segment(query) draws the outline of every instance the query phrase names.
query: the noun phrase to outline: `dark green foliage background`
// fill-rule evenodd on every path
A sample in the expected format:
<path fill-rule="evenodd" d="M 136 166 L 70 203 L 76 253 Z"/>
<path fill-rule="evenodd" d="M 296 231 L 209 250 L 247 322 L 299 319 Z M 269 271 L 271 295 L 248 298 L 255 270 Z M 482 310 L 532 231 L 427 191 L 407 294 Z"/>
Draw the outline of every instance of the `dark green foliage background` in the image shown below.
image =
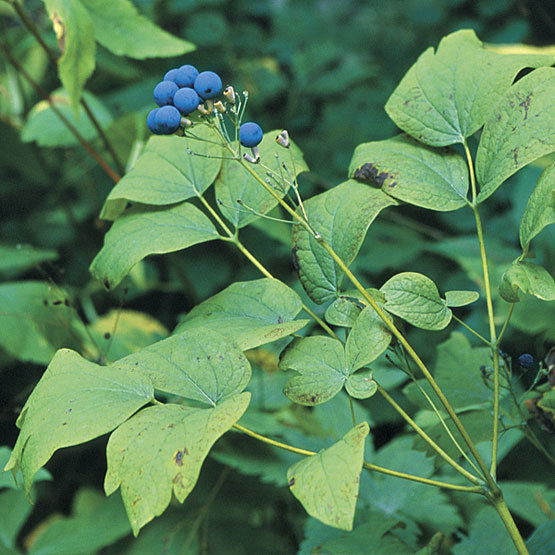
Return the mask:
<path fill-rule="evenodd" d="M 86 88 L 102 101 L 114 119 L 108 130 L 122 160 L 129 160 L 138 143 L 148 139 L 144 116 L 152 106 L 151 90 L 169 68 L 186 63 L 219 72 L 224 82 L 249 91 L 248 119 L 259 122 L 263 129 L 286 128 L 304 153 L 311 173 L 302 177 L 302 195 L 306 199 L 344 180 L 353 150 L 359 143 L 388 138 L 396 132 L 382 106 L 419 53 L 456 29 L 471 27 L 484 42 L 548 44 L 555 31 L 555 11 L 545 2 L 533 0 L 423 0 L 355 1 L 135 0 L 140 11 L 163 28 L 196 44 L 197 50 L 181 58 L 141 60 L 118 57 L 98 46 L 96 69 Z M 87 268 L 102 245 L 106 224 L 97 219 L 112 183 L 81 147 L 42 147 L 19 138 L 29 110 L 40 99 L 4 59 L 0 58 L 0 242 L 6 245 L 27 244 L 57 252 L 57 259 L 13 273 L 0 271 L 0 281 L 41 280 L 51 284 L 54 298 L 78 297 L 83 301 L 78 315 L 86 321 L 103 314 L 121 306 L 149 314 L 171 330 L 184 312 L 234 281 L 259 278 L 255 269 L 231 247 L 210 244 L 162 257 L 149 258 L 144 265 L 144 275 L 107 294 L 91 277 Z M 183 507 L 176 505 L 132 540 L 117 494 L 105 501 L 101 488 L 105 465 L 105 438 L 57 453 L 47 467 L 54 479 L 37 484 L 37 502 L 18 536 L 19 548 L 34 529 L 56 514 L 73 515 L 68 527 L 85 546 L 97 533 L 91 525 L 102 511 L 115 531 L 104 553 L 157 553 L 161 536 L 168 538 L 167 553 L 178 553 L 192 526 L 208 553 L 295 553 L 305 536 L 305 514 L 287 490 L 259 480 L 257 467 L 241 474 L 224 466 L 217 456 L 207 459 L 197 486 Z M 429 213 L 411 206 L 387 213 L 371 229 L 353 268 L 371 286 L 379 286 L 398 271 L 422 272 L 446 289 L 472 289 L 477 245 L 463 236 L 473 230 L 472 214 Z M 518 226 L 527 198 L 542 168 L 533 166 L 520 171 L 484 207 L 488 253 L 491 258 L 494 284 L 507 264 L 518 255 Z M 16 437 L 15 418 L 42 373 L 45 365 L 20 361 L 0 344 L 0 445 L 14 446 Z M 552 307 L 530 299 L 518 305 L 504 347 L 510 358 L 527 351 L 540 360 L 555 339 Z M 1 36 L 44 90 L 51 92 L 60 86 L 56 72 L 38 45 L 4 3 L 0 3 Z M 263 220 L 244 231 L 244 242 L 276 276 L 300 292 L 291 263 L 289 243 L 280 226 Z M 520 442 L 503 461 L 499 473 L 500 480 L 545 481 L 553 474 L 547 462 L 528 443 Z M 377 396 L 364 403 L 371 416 L 375 447 L 387 444 L 403 429 L 397 417 Z M 450 333 L 411 330 L 410 340 L 424 360 L 434 361 L 437 347 Z M 41 1 L 24 2 L 49 45 L 56 49 L 56 40 Z M 546 231 L 533 242 L 539 264 L 554 268 L 553 231 Z M 467 322 L 485 334 L 487 330 L 483 301 L 461 312 Z M 271 466 L 270 451 L 252 441 L 252 452 L 261 466 Z M 43 317 L 47 325 L 59 325 L 60 314 L 51 301 Z M 233 433 L 221 440 L 221 454 L 233 450 L 238 438 Z M 536 522 L 517 513 L 524 534 L 530 534 Z M 391 380 L 389 391 L 401 400 L 402 380 Z M 50 549 L 69 532 L 54 530 Z M 536 423 L 531 424 L 547 445 L 551 438 Z M 466 525 L 473 517 L 471 502 L 464 503 Z M 53 346 L 75 347 L 65 337 Z M 208 504 L 211 495 L 220 484 L 215 503 Z M 430 522 L 426 534 L 442 528 Z M 303 545 L 303 553 L 310 553 L 310 537 Z M 21 304 L 20 315 L 24 320 L 28 308 Z M 94 145 L 102 152 L 102 143 L 93 138 Z M 533 376 L 533 372 L 522 377 L 526 384 Z M 0 327 L 5 313 L 0 304 Z"/>

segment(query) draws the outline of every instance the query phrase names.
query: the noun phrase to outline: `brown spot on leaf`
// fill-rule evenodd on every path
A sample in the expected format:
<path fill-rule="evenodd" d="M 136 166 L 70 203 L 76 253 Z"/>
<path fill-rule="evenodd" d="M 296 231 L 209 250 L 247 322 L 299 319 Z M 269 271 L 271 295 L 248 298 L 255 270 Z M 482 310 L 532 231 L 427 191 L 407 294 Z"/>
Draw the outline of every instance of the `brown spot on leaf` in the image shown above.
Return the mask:
<path fill-rule="evenodd" d="M 298 261 L 297 255 L 298 247 L 296 246 L 294 246 L 292 250 L 292 260 L 293 266 L 296 272 L 299 273 L 300 271 L 300 267 Z"/>
<path fill-rule="evenodd" d="M 289 480 L 288 485 L 290 487 L 292 487 L 295 483 L 295 478 L 293 477 Z"/>
<path fill-rule="evenodd" d="M 512 150 L 513 154 L 513 158 L 514 160 L 515 166 L 518 166 L 518 147 L 517 147 Z"/>
<path fill-rule="evenodd" d="M 111 287 L 111 285 L 108 279 L 105 279 L 104 281 L 104 285 L 106 289 L 110 289 Z"/>
<path fill-rule="evenodd" d="M 368 182 L 372 185 L 376 185 L 381 187 L 387 178 L 392 176 L 389 173 L 384 171 L 382 172 L 372 163 L 366 163 L 361 166 L 355 170 L 353 178 Z"/>
<path fill-rule="evenodd" d="M 66 30 L 65 25 L 63 21 L 57 12 L 53 12 L 51 17 L 59 48 L 63 55 L 65 48 L 65 42 Z"/>
<path fill-rule="evenodd" d="M 529 93 L 524 101 L 523 101 L 518 105 L 523 107 L 525 112 L 524 119 L 525 120 L 526 120 L 528 116 L 528 112 L 530 104 L 530 99 L 532 95 L 532 93 Z"/>
<path fill-rule="evenodd" d="M 104 337 L 106 340 L 110 339 L 111 335 L 109 332 L 105 332 L 107 333 L 104 333 Z"/>
<path fill-rule="evenodd" d="M 183 466 L 183 460 L 184 452 L 180 450 L 178 450 L 174 456 L 174 460 L 176 465 L 179 466 Z"/>

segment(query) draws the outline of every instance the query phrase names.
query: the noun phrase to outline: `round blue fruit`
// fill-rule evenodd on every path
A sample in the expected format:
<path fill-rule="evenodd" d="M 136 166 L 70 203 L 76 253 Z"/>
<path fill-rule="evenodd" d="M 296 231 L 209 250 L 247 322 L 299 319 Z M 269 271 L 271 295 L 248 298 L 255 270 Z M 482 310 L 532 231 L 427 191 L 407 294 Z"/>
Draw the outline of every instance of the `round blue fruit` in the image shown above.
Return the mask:
<path fill-rule="evenodd" d="M 179 127 L 181 119 L 181 115 L 178 109 L 173 106 L 165 106 L 160 108 L 159 108 L 153 119 L 154 119 L 154 126 L 158 134 L 173 134 Z"/>
<path fill-rule="evenodd" d="M 148 113 L 147 120 L 147 126 L 150 131 L 155 134 L 159 134 L 158 129 L 155 123 L 155 117 L 160 108 L 156 108 L 152 110 Z"/>
<path fill-rule="evenodd" d="M 206 100 L 215 98 L 222 91 L 222 82 L 219 76 L 215 73 L 211 71 L 206 71 L 199 73 L 194 82 L 194 88 L 200 97 Z"/>
<path fill-rule="evenodd" d="M 522 368 L 528 369 L 532 368 L 532 367 L 534 363 L 534 359 L 532 355 L 528 354 L 521 354 L 519 358 L 519 363 Z"/>
<path fill-rule="evenodd" d="M 194 84 L 195 80 L 199 74 L 199 72 L 194 66 L 190 65 L 182 65 L 177 71 L 175 79 L 173 79 L 179 87 L 187 87 L 192 88 Z"/>
<path fill-rule="evenodd" d="M 263 132 L 260 126 L 253 122 L 246 122 L 241 125 L 239 132 L 241 145 L 252 148 L 258 145 L 261 141 L 263 137 Z"/>
<path fill-rule="evenodd" d="M 195 90 L 190 88 L 180 88 L 175 94 L 173 98 L 173 102 L 175 107 L 184 115 L 188 115 L 196 109 L 200 103 L 200 98 Z"/>
<path fill-rule="evenodd" d="M 178 73 L 178 68 L 175 68 L 171 69 L 166 73 L 164 77 L 164 81 L 171 81 L 176 82 L 176 77 Z"/>
<path fill-rule="evenodd" d="M 153 92 L 154 99 L 157 105 L 161 107 L 164 106 L 173 104 L 173 97 L 178 88 L 177 84 L 172 81 L 168 81 L 164 80 L 156 85 Z"/>

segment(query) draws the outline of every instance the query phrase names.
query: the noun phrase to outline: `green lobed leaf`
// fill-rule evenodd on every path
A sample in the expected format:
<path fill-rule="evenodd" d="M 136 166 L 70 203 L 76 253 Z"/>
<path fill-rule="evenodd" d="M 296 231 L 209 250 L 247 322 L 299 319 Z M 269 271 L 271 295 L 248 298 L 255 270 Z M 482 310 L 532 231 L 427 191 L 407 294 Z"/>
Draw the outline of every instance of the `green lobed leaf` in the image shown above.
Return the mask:
<path fill-rule="evenodd" d="M 324 403 L 336 395 L 342 388 L 348 375 L 344 348 L 340 341 L 327 336 L 313 336 L 294 339 L 282 353 L 280 357 L 280 368 L 294 370 L 300 374 L 291 378 L 287 383 L 284 389 L 285 395 L 296 403 L 307 406 L 311 406 Z"/>
<path fill-rule="evenodd" d="M 486 49 L 472 30 L 460 30 L 443 38 L 434 54 L 433 48 L 428 48 L 409 70 L 391 96 L 385 106 L 386 111 L 397 126 L 420 141 L 433 146 L 444 146 L 462 142 L 481 128 L 520 70 L 527 67 L 549 66 L 555 62 L 555 56 L 530 54 L 500 54 Z"/>
<path fill-rule="evenodd" d="M 397 201 L 381 191 L 353 180 L 349 180 L 333 188 L 308 200 L 304 204 L 311 225 L 331 246 L 348 267 L 357 255 L 369 226 L 381 211 L 388 206 L 397 205 Z M 294 263 L 305 291 L 313 301 L 319 304 L 337 296 L 344 274 L 318 241 L 301 226 L 297 225 L 293 227 L 292 239 Z"/>
<path fill-rule="evenodd" d="M 220 141 L 214 130 L 204 125 L 194 126 L 194 134 L 202 140 L 175 136 L 152 136 L 148 141 L 143 151 L 133 167 L 113 188 L 107 198 L 101 214 L 102 219 L 115 220 L 122 212 L 126 201 L 152 205 L 167 205 L 186 200 L 204 192 L 213 183 L 221 168 L 223 146 L 205 141 Z M 188 154 L 186 149 L 190 149 L 199 156 Z"/>
<path fill-rule="evenodd" d="M 496 107 L 494 112 L 485 124 L 476 156 L 476 175 L 481 189 L 477 198 L 480 203 L 488 198 L 504 181 L 522 167 L 542 156 L 555 151 L 555 104 L 553 92 L 555 85 L 555 68 L 541 68 L 531 72 L 513 85 Z"/>
<path fill-rule="evenodd" d="M 64 346 L 81 348 L 81 340 L 85 335 L 85 329 L 82 322 L 74 310 L 69 304 L 67 293 L 49 283 L 37 281 L 28 280 L 17 282 L 0 283 L 0 347 L 14 357 L 22 361 L 47 364 L 55 354 L 57 348 Z"/>
<path fill-rule="evenodd" d="M 279 339 L 295 332 L 307 324 L 310 320 L 294 320 L 302 308 L 302 302 L 298 294 L 280 281 L 272 278 L 261 278 L 263 279 L 235 283 L 193 308 L 178 325 L 174 332 L 176 334 L 201 326 L 220 332 L 244 350 L 250 349 Z"/>
<path fill-rule="evenodd" d="M 171 35 L 140 14 L 135 6 L 128 0 L 81 0 L 89 15 L 93 25 L 96 40 L 106 48 L 118 56 L 127 56 L 132 58 L 141 59 L 153 57 L 168 57 L 180 55 L 194 50 L 194 45 Z M 149 39 L 141 41 L 141 37 Z"/>
<path fill-rule="evenodd" d="M 448 307 L 460 307 L 465 306 L 474 302 L 478 300 L 480 296 L 478 292 L 474 291 L 456 290 L 451 291 L 447 291 L 445 294 L 446 303 Z"/>
<path fill-rule="evenodd" d="M 362 469 L 365 440 L 369 432 L 369 425 L 364 421 L 351 430 L 340 440 L 330 447 L 298 462 L 290 468 L 287 475 L 291 492 L 302 504 L 308 514 L 328 525 L 339 529 L 352 530 L 359 485 L 360 473 Z"/>
<path fill-rule="evenodd" d="M 22 244 L 9 245 L 7 244 L 0 244 L 0 273 L 12 276 L 24 272 L 44 262 L 52 261 L 57 259 L 59 254 L 54 250 L 37 248 L 30 245 Z"/>
<path fill-rule="evenodd" d="M 251 374 L 250 364 L 239 348 L 220 333 L 206 328 L 195 328 L 179 335 L 172 336 L 124 358 L 116 363 L 118 368 L 135 368 L 148 375 L 156 389 L 202 403 L 210 406 L 214 406 L 225 399 L 242 392 L 250 380 Z"/>
<path fill-rule="evenodd" d="M 347 364 L 351 373 L 369 364 L 378 358 L 388 347 L 391 341 L 392 334 L 384 325 L 382 320 L 371 306 L 367 306 L 360 314 L 356 320 L 348 336 L 345 348 Z"/>
<path fill-rule="evenodd" d="M 154 406 L 144 409 L 123 424 L 111 435 L 107 449 L 108 468 L 105 480 L 105 490 L 108 496 L 119 487 L 135 536 L 146 523 L 164 512 L 170 502 L 173 493 L 178 501 L 182 503 L 195 486 L 204 460 L 215 441 L 239 419 L 249 405 L 250 393 L 241 393 L 228 398 L 213 408 L 195 408 L 172 404 Z"/>
<path fill-rule="evenodd" d="M 444 211 L 455 210 L 465 206 L 469 182 L 467 165 L 463 158 L 455 150 L 447 148 L 437 149 L 424 145 L 407 135 L 400 135 L 390 139 L 362 144 L 356 147 L 349 169 L 349 175 L 357 179 L 367 181 L 376 186 L 381 187 L 384 192 L 399 200 L 418 206 L 434 210 Z"/>
<path fill-rule="evenodd" d="M 223 160 L 222 170 L 215 184 L 215 193 L 221 213 L 237 228 L 241 228 L 251 223 L 259 217 L 238 204 L 238 200 L 242 201 L 244 205 L 256 211 L 260 214 L 265 214 L 277 205 L 278 201 L 251 175 L 235 160 Z M 281 198 L 287 193 L 282 187 L 284 179 L 286 190 L 292 186 L 291 179 L 308 170 L 301 151 L 292 141 L 288 150 L 275 143 L 275 137 L 282 131 L 274 130 L 265 133 L 262 141 L 259 146 L 260 164 L 249 164 L 249 168 L 257 174 L 264 181 L 269 180 L 267 173 L 270 170 L 278 181 L 271 179 L 271 183 Z M 281 165 L 286 164 L 287 172 Z"/>
<path fill-rule="evenodd" d="M 547 167 L 540 177 L 531 194 L 527 204 L 521 221 L 519 237 L 521 245 L 523 249 L 529 244 L 531 240 L 543 230 L 547 226 L 555 223 L 555 163 Z"/>
<path fill-rule="evenodd" d="M 387 299 L 384 307 L 387 311 L 402 318 L 416 327 L 429 330 L 440 330 L 445 328 L 451 320 L 452 314 L 445 301 L 440 297 L 436 286 L 432 280 L 421 274 L 410 272 L 404 272 L 391 277 L 380 289 Z"/>
<path fill-rule="evenodd" d="M 373 378 L 373 372 L 370 370 L 363 370 L 348 377 L 345 383 L 345 388 L 350 397 L 357 399 L 366 399 L 374 395 L 377 391 L 377 385 Z"/>
<path fill-rule="evenodd" d="M 517 261 L 512 264 L 504 273 L 499 288 L 500 295 L 508 302 L 514 303 L 520 301 L 518 290 L 536 297 L 540 299 L 548 301 L 555 300 L 555 281 L 551 275 L 541 266 L 529 262 Z"/>
<path fill-rule="evenodd" d="M 29 113 L 21 134 L 21 139 L 25 142 L 36 141 L 38 145 L 48 147 L 68 147 L 80 144 L 65 124 L 54 111 L 49 102 L 42 100 L 35 105 Z M 59 89 L 52 93 L 50 97 L 55 107 L 76 129 L 86 141 L 92 141 L 98 137 L 98 133 L 92 122 L 86 115 L 84 107 L 79 105 L 77 111 L 72 108 L 67 90 Z M 100 125 L 104 129 L 111 125 L 113 119 L 111 113 L 102 102 L 89 92 L 83 91 L 82 95 Z"/>
<path fill-rule="evenodd" d="M 15 473 L 21 467 L 27 494 L 34 475 L 50 458 L 57 449 L 86 442 L 111 431 L 153 398 L 152 384 L 139 370 L 97 365 L 82 358 L 75 352 L 68 349 L 61 349 L 55 355 L 41 379 L 25 404 L 17 422 L 21 430 L 12 454 L 5 468 Z"/>
<path fill-rule="evenodd" d="M 345 291 L 329 305 L 325 313 L 325 318 L 327 322 L 333 325 L 345 327 L 352 327 L 364 308 L 367 306 L 367 301 L 362 296 L 359 291 L 355 289 Z M 367 288 L 366 290 L 379 304 L 385 302 L 385 298 L 377 289 Z"/>
<path fill-rule="evenodd" d="M 111 289 L 118 285 L 138 261 L 149 255 L 167 253 L 181 250 L 196 244 L 216 239 L 220 237 L 216 229 L 206 215 L 190 203 L 186 202 L 169 208 L 158 208 L 137 206 L 129 209 L 115 221 L 112 227 L 105 236 L 104 245 L 91 264 L 90 270 L 94 277 L 103 282 L 107 289 Z"/>
<path fill-rule="evenodd" d="M 64 87 L 68 91 L 73 110 L 77 113 L 79 103 L 85 82 L 93 73 L 95 66 L 95 41 L 93 24 L 89 15 L 80 0 L 43 0 L 54 27 L 61 52 L 61 56 L 58 60 L 58 71 L 60 79 Z"/>

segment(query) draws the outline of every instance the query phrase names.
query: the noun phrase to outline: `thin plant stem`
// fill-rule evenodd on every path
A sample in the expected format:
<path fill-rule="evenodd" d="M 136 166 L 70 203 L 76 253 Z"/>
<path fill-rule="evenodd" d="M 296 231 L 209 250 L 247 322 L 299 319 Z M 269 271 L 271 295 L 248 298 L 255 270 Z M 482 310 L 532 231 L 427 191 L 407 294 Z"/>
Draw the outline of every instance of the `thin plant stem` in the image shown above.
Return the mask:
<path fill-rule="evenodd" d="M 515 546 L 519 555 L 529 555 L 529 552 L 512 516 L 502 495 L 498 497 L 488 496 L 506 528 Z"/>
<path fill-rule="evenodd" d="M 477 337 L 483 342 L 490 347 L 491 347 L 490 342 L 480 334 L 473 329 L 455 315 L 453 313 L 452 318 L 456 321 Z"/>
<path fill-rule="evenodd" d="M 484 489 L 480 486 L 462 486 L 425 478 L 418 476 L 396 471 L 372 464 L 363 461 L 363 468 L 372 471 L 408 480 L 444 488 L 458 491 L 471 492 L 485 494 Z M 318 454 L 315 452 L 299 448 L 277 441 L 255 432 L 239 424 L 234 424 L 233 427 L 243 433 L 260 441 L 290 452 L 305 456 L 312 456 Z"/>
<path fill-rule="evenodd" d="M 444 460 L 463 476 L 476 485 L 481 485 L 482 481 L 460 465 L 433 441 L 424 430 L 417 425 L 414 421 L 387 392 L 380 384 L 377 384 L 378 391 L 384 398 L 402 417 L 429 446 Z"/>
<path fill-rule="evenodd" d="M 490 344 L 492 352 L 494 371 L 494 376 L 492 442 L 490 473 L 494 481 L 496 477 L 498 446 L 499 424 L 499 398 L 500 394 L 499 381 L 499 362 L 498 343 L 496 335 L 493 307 L 491 290 L 482 222 L 479 213 L 478 206 L 476 201 L 477 195 L 477 188 L 473 162 L 471 154 L 466 141 L 463 144 L 465 150 L 470 176 L 472 195 L 472 199 L 471 208 L 474 214 L 481 258 L 482 268 L 490 334 Z"/>
<path fill-rule="evenodd" d="M 500 344 L 503 337 L 507 328 L 513 312 L 515 305 L 515 303 L 511 303 L 509 310 L 506 317 L 502 328 L 497 339 L 497 344 L 499 345 Z"/>
<path fill-rule="evenodd" d="M 354 405 L 352 397 L 349 394 L 350 411 L 353 424 L 353 426 L 357 427 L 356 426 L 356 419 L 354 409 Z"/>
<path fill-rule="evenodd" d="M 394 324 L 392 319 L 382 310 L 378 304 L 370 295 L 333 249 L 323 238 L 320 234 L 314 231 L 309 223 L 298 214 L 271 189 L 248 165 L 243 159 L 237 160 L 285 209 L 293 218 L 302 223 L 303 227 L 313 236 L 332 258 L 366 300 L 405 349 L 428 381 L 448 413 L 479 466 L 489 486 L 492 491 L 499 491 L 497 484 L 491 475 L 487 466 L 465 428 L 447 399 L 426 366 L 403 335 Z M 232 148 L 228 145 L 226 146 L 233 152 Z"/>
<path fill-rule="evenodd" d="M 10 50 L 4 45 L 0 45 L 0 49 L 4 52 L 7 58 L 14 67 L 30 84 L 36 91 L 50 106 L 52 110 L 79 142 L 95 160 L 109 177 L 116 183 L 120 180 L 120 176 L 110 167 L 102 157 L 87 140 L 83 138 L 79 132 L 67 118 L 60 112 L 50 96 L 39 86 L 12 54 Z"/>

